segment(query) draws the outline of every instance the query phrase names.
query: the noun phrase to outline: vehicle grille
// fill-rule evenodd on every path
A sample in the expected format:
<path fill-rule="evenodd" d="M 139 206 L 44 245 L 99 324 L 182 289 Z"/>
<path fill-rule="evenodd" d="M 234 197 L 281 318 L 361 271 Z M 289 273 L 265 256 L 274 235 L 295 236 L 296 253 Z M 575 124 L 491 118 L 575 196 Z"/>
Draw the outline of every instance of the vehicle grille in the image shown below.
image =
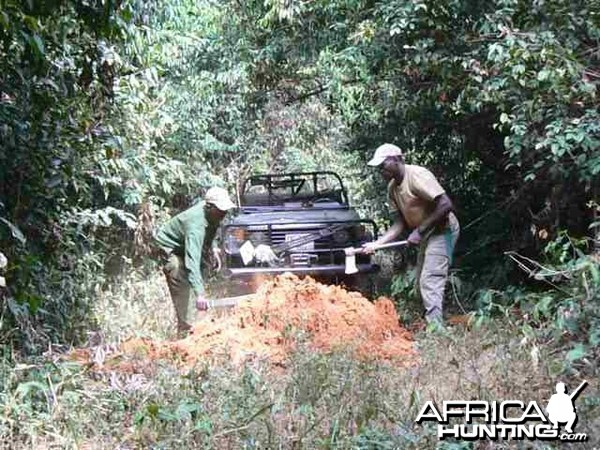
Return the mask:
<path fill-rule="evenodd" d="M 315 228 L 316 229 L 304 230 L 291 230 L 279 231 L 273 230 L 270 237 L 271 245 L 281 245 L 286 243 L 286 236 L 291 235 L 299 235 L 310 234 L 318 232 L 320 230 Z M 320 238 L 314 241 L 314 248 L 320 248 L 325 249 L 330 248 L 334 245 L 333 236 L 331 235 L 324 237 Z M 291 251 L 295 249 L 289 250 Z"/>
<path fill-rule="evenodd" d="M 303 235 L 312 235 L 329 228 L 339 226 L 343 227 L 338 233 L 342 232 L 347 234 L 342 238 L 333 234 L 320 237 L 309 244 L 302 244 L 287 251 L 282 255 L 281 267 L 308 267 L 334 265 L 343 265 L 345 261 L 344 249 L 348 247 L 361 247 L 365 236 L 360 231 L 358 220 L 357 223 L 333 223 L 314 225 L 301 225 L 297 227 L 290 224 L 276 224 L 270 225 L 254 224 L 247 226 L 248 233 L 246 239 L 250 240 L 255 247 L 262 244 L 272 247 L 275 252 L 279 253 L 278 247 L 283 246 L 291 239 L 296 239 Z M 253 260 L 247 265 L 243 264 L 239 254 L 228 255 L 227 266 L 232 267 L 259 267 L 264 265 Z M 356 263 L 369 263 L 372 258 L 368 255 L 358 254 Z"/>
<path fill-rule="evenodd" d="M 348 238 L 342 242 L 336 242 L 333 235 L 321 237 L 311 243 L 298 246 L 291 249 L 287 253 L 286 259 L 291 265 L 295 265 L 292 261 L 298 261 L 295 255 L 300 254 L 308 254 L 313 255 L 313 259 L 312 264 L 340 264 L 344 259 L 343 248 L 360 244 L 353 239 L 353 234 L 350 228 L 347 229 Z M 324 228 L 316 228 L 304 229 L 280 230 L 272 230 L 270 235 L 271 245 L 276 246 L 282 245 L 286 243 L 286 236 L 298 236 L 316 233 Z M 296 239 L 296 237 L 290 238 L 287 239 Z"/>

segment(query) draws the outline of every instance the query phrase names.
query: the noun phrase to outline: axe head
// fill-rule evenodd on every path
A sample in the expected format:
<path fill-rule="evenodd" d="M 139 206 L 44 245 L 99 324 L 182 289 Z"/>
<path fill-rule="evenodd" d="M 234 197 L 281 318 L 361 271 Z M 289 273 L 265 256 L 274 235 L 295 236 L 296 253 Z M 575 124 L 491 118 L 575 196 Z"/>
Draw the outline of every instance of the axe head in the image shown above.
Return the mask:
<path fill-rule="evenodd" d="M 357 249 L 353 248 L 347 248 L 343 251 L 345 251 L 345 274 L 353 274 L 358 272 L 358 269 L 356 265 L 356 257 Z"/>

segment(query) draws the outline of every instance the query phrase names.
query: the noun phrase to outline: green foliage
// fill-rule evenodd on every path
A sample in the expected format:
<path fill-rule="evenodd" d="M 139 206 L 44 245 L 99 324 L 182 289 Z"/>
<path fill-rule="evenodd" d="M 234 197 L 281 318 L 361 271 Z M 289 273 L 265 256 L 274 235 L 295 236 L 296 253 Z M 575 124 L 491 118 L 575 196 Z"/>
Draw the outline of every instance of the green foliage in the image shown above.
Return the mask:
<path fill-rule="evenodd" d="M 538 281 L 538 290 L 534 291 L 513 287 L 501 292 L 485 291 L 482 296 L 478 312 L 480 318 L 500 313 L 515 320 L 529 338 L 542 342 L 552 342 L 554 347 L 570 349 L 565 356 L 562 370 L 573 371 L 585 370 L 592 364 L 597 364 L 599 356 L 598 347 L 600 343 L 600 306 L 597 300 L 600 296 L 600 274 L 597 257 L 584 254 L 582 250 L 587 248 L 587 240 L 577 240 L 562 232 L 558 238 L 547 244 L 544 251 L 545 259 L 542 264 L 518 254 L 511 254 L 511 258 L 534 279 Z"/>
<path fill-rule="evenodd" d="M 422 304 L 417 293 L 416 267 L 413 267 L 407 270 L 404 270 L 394 276 L 391 283 L 391 292 L 402 324 L 403 323 L 412 323 L 418 318 L 422 317 Z"/>
<path fill-rule="evenodd" d="M 89 156 L 95 134 L 94 125 L 106 111 L 114 75 L 104 60 L 103 40 L 112 37 L 119 26 L 114 20 L 114 11 L 108 3 L 104 8 L 78 6 L 71 2 L 2 2 L 1 54 L 2 88 L 0 107 L 2 146 L 0 150 L 0 196 L 2 200 L 2 222 L 9 227 L 0 229 L 0 242 L 9 262 L 6 275 L 8 288 L 2 292 L 2 325 L 0 332 L 4 341 L 10 340 L 25 343 L 29 350 L 39 350 L 38 344 L 60 337 L 70 341 L 76 329 L 68 322 L 80 323 L 83 311 L 79 300 L 85 294 L 80 290 L 81 282 L 65 275 L 69 269 L 77 271 L 73 263 L 75 256 L 66 248 L 78 245 L 75 230 L 61 219 L 66 210 L 93 207 L 96 194 L 94 176 L 81 162 Z"/>

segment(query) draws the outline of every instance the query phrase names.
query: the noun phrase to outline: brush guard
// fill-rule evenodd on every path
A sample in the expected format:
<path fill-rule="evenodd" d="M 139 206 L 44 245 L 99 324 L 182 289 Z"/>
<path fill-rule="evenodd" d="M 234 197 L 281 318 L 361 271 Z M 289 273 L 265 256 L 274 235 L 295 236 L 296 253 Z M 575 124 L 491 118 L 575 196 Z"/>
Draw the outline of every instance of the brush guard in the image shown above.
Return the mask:
<path fill-rule="evenodd" d="M 235 252 L 224 251 L 224 273 L 233 276 L 249 276 L 260 273 L 268 274 L 288 272 L 307 274 L 343 274 L 345 270 L 345 254 L 344 249 L 350 245 L 359 246 L 363 243 L 377 238 L 378 228 L 374 221 L 367 219 L 357 219 L 343 222 L 336 221 L 315 222 L 286 222 L 274 224 L 254 223 L 246 224 L 242 227 L 236 224 L 230 224 L 223 227 L 222 232 L 222 242 L 225 241 L 229 228 L 244 228 L 248 237 L 245 242 L 251 241 L 252 233 L 260 232 L 264 235 L 266 227 L 267 244 L 258 244 L 256 248 L 263 247 L 274 249 L 273 254 L 275 258 L 267 258 L 262 262 L 257 258 L 245 265 L 242 260 L 239 250 Z M 346 231 L 360 225 L 365 226 L 365 232 L 363 236 L 353 237 L 346 242 L 337 244 L 333 243 L 331 236 L 339 231 Z M 370 255 L 361 255 L 356 263 L 360 272 L 372 272 L 378 270 L 378 265 L 372 264 Z M 285 243 L 286 235 L 311 235 L 292 239 Z"/>

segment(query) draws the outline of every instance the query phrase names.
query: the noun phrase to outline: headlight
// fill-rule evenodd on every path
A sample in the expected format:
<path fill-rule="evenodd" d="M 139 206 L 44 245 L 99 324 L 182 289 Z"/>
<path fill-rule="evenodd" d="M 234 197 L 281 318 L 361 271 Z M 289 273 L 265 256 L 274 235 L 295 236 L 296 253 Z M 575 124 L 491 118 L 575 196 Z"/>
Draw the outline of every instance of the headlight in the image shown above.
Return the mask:
<path fill-rule="evenodd" d="M 373 240 L 373 232 L 369 230 L 366 226 L 361 224 L 361 225 L 356 226 L 354 229 L 354 235 L 357 240 L 361 242 L 369 242 Z"/>
<path fill-rule="evenodd" d="M 350 240 L 350 233 L 346 230 L 338 230 L 340 231 L 336 231 L 333 235 L 333 239 L 336 244 L 344 244 L 349 242 Z"/>
<path fill-rule="evenodd" d="M 267 232 L 258 231 L 256 232 L 250 232 L 248 237 L 254 246 L 257 246 L 262 244 L 267 245 L 269 244 L 269 241 Z"/>

